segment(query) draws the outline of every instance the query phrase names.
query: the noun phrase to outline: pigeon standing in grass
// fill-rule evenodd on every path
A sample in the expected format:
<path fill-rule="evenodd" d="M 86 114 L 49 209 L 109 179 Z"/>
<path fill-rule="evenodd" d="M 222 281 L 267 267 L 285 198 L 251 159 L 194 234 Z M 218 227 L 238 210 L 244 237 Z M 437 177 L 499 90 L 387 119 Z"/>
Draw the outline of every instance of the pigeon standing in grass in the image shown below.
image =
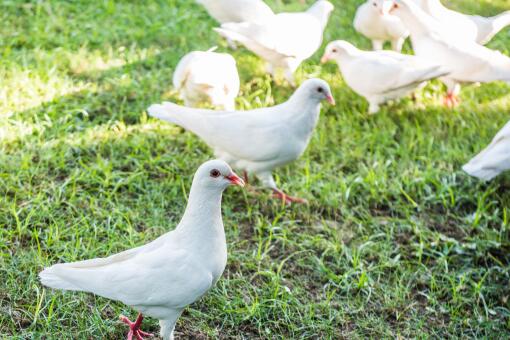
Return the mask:
<path fill-rule="evenodd" d="M 311 79 L 304 82 L 286 102 L 276 106 L 247 111 L 224 112 L 201 109 L 191 109 L 168 102 L 151 105 L 148 109 L 148 113 L 152 116 L 178 125 L 196 134 L 208 144 L 214 151 L 215 155 L 229 163 L 234 167 L 256 175 L 265 187 L 271 188 L 276 196 L 288 202 L 304 202 L 304 200 L 287 195 L 277 187 L 272 175 L 274 169 L 294 161 L 302 155 L 308 144 L 318 120 L 322 101 L 327 100 L 334 105 L 334 101 L 329 86 L 325 81 L 318 79 Z"/>
<path fill-rule="evenodd" d="M 226 265 L 227 257 L 227 249 L 221 213 L 222 193 L 230 184 L 244 186 L 243 182 L 223 160 L 212 160 L 201 165 L 194 176 L 186 209 L 182 218 L 176 229 L 143 246 L 131 249 L 106 258 L 100 258 L 71 263 L 57 264 L 43 270 L 40 274 L 41 281 L 44 285 L 58 289 L 89 292 L 107 298 L 119 301 L 138 310 L 140 314 L 134 323 L 122 315 L 121 320 L 129 326 L 128 340 L 141 338 L 153 335 L 140 330 L 143 314 L 159 319 L 163 340 L 173 339 L 174 325 L 185 307 L 197 300 L 211 289 L 219 279 Z"/>
<path fill-rule="evenodd" d="M 324 30 L 327 24 L 330 14 L 334 7 L 329 1 L 319 0 L 305 12 L 293 13 L 280 13 L 262 23 L 251 22 L 233 23 L 225 23 L 215 30 L 225 38 L 239 42 L 267 62 L 267 71 L 274 76 L 277 69 L 283 69 L 285 77 L 290 84 L 294 85 L 294 73 L 301 63 L 313 55 L 319 48 L 322 42 Z"/>
<path fill-rule="evenodd" d="M 486 148 L 475 157 L 463 166 L 463 170 L 470 175 L 483 180 L 490 180 L 500 174 L 500 173 L 510 169 L 510 122 L 508 122 L 496 135 L 488 147 Z"/>
<path fill-rule="evenodd" d="M 492 17 L 485 17 L 477 15 L 468 15 L 451 10 L 445 7 L 440 0 L 421 0 L 420 4 L 423 10 L 438 21 L 446 25 L 457 34 L 460 38 L 472 40 L 480 44 L 486 44 L 499 32 L 506 27 L 510 25 L 510 10 L 504 12 Z"/>
<path fill-rule="evenodd" d="M 459 38 L 457 34 L 449 30 L 448 26 L 441 23 L 426 13 L 415 3 L 411 0 L 394 0 L 394 5 L 391 12 L 401 18 L 410 31 L 412 44 L 416 55 L 424 58 L 431 62 L 442 66 L 449 71 L 448 75 L 441 78 L 448 90 L 444 105 L 454 106 L 459 103 L 458 95 L 460 91 L 460 83 L 490 82 L 500 80 L 510 82 L 510 58 L 497 51 L 489 49 L 471 40 Z"/>
<path fill-rule="evenodd" d="M 380 105 L 389 100 L 400 98 L 409 94 L 427 81 L 448 74 L 442 67 L 415 56 L 402 54 L 391 51 L 364 51 L 360 50 L 348 42 L 339 40 L 329 43 L 322 58 L 322 63 L 332 59 L 337 62 L 345 82 L 357 93 L 366 98 L 369 103 L 369 113 L 373 114 L 379 111 Z"/>
<path fill-rule="evenodd" d="M 235 110 L 235 99 L 238 94 L 240 86 L 240 82 L 235 60 L 230 54 L 220 53 L 215 53 L 214 48 L 206 52 L 200 51 L 194 51 L 184 56 L 179 62 L 173 76 L 173 84 L 175 89 L 178 90 L 187 107 L 195 107 L 202 102 L 208 102 L 214 106 L 220 107 L 226 110 Z"/>
<path fill-rule="evenodd" d="M 389 13 L 393 5 L 393 0 L 368 0 L 357 8 L 353 24 L 356 30 L 371 40 L 374 50 L 382 50 L 385 41 L 391 41 L 392 47 L 394 51 L 400 52 L 405 41 L 409 35 L 409 31 L 398 17 L 394 16 Z"/>

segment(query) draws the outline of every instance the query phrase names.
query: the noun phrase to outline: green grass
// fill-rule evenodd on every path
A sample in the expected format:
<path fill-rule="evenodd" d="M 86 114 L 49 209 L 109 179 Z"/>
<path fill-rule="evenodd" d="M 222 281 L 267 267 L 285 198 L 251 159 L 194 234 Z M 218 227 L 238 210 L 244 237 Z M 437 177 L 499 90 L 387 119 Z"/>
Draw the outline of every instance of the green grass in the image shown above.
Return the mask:
<path fill-rule="evenodd" d="M 177 324 L 178 338 L 254 338 L 277 339 L 318 338 L 440 338 L 449 337 L 510 338 L 510 233 L 510 178 L 506 174 L 489 183 L 481 183 L 463 173 L 459 167 L 485 146 L 510 116 L 510 87 L 502 82 L 463 88 L 463 105 L 452 111 L 441 107 L 442 85 L 435 81 L 419 94 L 419 105 L 407 100 L 387 106 L 376 116 L 367 116 L 367 103 L 345 86 L 335 65 L 319 65 L 320 51 L 297 71 L 298 82 L 310 76 L 325 78 L 332 86 L 338 105 L 324 107 L 318 127 L 307 151 L 299 161 L 275 172 L 283 189 L 311 200 L 308 206 L 283 207 L 262 190 L 229 189 L 224 196 L 223 212 L 229 250 L 228 266 L 217 286 L 205 297 L 187 309 Z M 126 329 L 116 320 L 119 313 L 134 316 L 136 312 L 121 304 L 88 294 L 55 292 L 41 287 L 36 274 L 46 265 L 101 256 L 146 243 L 174 227 L 183 212 L 192 174 L 200 163 L 212 157 L 211 151 L 196 137 L 164 122 L 148 119 L 144 110 L 152 103 L 177 98 L 170 85 L 173 70 L 181 55 L 195 49 L 205 50 L 216 44 L 225 52 L 226 44 L 210 29 L 216 25 L 192 0 L 142 1 L 36 1 L 24 3 L 12 0 L 0 3 L 0 269 L 0 338 L 38 339 L 123 338 Z M 242 76 L 242 92 L 237 104 L 244 109 L 269 105 L 285 100 L 293 90 L 285 86 L 276 86 L 263 72 L 263 62 L 242 48 L 234 53 Z M 345 38 L 366 49 L 370 42 L 356 34 L 350 24 L 358 1 L 335 1 L 336 9 L 327 30 L 325 41 Z M 449 5 L 467 11 L 490 15 L 509 8 L 507 0 L 451 0 Z M 489 46 L 510 55 L 509 29 L 496 36 Z M 296 1 L 269 1 L 276 10 L 304 8 Z M 145 319 L 145 330 L 158 331 L 157 320 Z"/>

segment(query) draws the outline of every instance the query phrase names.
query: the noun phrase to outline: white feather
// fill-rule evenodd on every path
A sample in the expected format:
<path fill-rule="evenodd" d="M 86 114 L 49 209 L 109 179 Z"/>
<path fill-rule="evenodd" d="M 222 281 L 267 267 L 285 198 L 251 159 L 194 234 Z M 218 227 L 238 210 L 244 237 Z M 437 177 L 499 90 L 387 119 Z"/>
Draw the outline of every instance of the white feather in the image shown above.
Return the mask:
<path fill-rule="evenodd" d="M 465 165 L 463 166 L 463 170 L 472 176 L 477 177 L 483 180 L 490 180 L 498 175 L 502 172 L 510 169 L 510 122 L 508 122 L 497 134 L 487 148 L 482 151 Z"/>
<path fill-rule="evenodd" d="M 230 54 L 218 53 L 210 50 L 205 52 L 199 51 L 192 52 L 184 56 L 179 62 L 174 73 L 173 80 L 174 87 L 178 90 L 182 98 L 185 102 L 186 106 L 195 107 L 202 102 L 208 102 L 213 105 L 220 107 L 226 110 L 235 110 L 235 99 L 238 94 L 240 86 L 240 82 L 235 60 Z"/>

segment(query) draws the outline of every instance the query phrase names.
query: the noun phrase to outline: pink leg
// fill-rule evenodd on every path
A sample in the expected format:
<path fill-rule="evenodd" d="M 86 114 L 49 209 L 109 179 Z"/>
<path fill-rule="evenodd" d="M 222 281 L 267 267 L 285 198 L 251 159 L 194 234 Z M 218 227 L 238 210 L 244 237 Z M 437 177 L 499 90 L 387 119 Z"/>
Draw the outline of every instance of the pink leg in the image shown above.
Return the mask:
<path fill-rule="evenodd" d="M 286 194 L 282 191 L 281 190 L 273 189 L 273 196 L 282 200 L 286 203 L 290 204 L 291 203 L 307 203 L 309 202 L 305 199 L 290 196 Z"/>
<path fill-rule="evenodd" d="M 127 340 L 132 340 L 134 336 L 137 340 L 143 340 L 145 336 L 146 337 L 152 337 L 155 335 L 150 333 L 145 332 L 140 329 L 143 320 L 143 316 L 140 312 L 135 322 L 131 322 L 128 318 L 122 315 L 120 316 L 120 320 L 124 323 L 128 325 L 130 330 L 129 331 L 127 336 Z"/>

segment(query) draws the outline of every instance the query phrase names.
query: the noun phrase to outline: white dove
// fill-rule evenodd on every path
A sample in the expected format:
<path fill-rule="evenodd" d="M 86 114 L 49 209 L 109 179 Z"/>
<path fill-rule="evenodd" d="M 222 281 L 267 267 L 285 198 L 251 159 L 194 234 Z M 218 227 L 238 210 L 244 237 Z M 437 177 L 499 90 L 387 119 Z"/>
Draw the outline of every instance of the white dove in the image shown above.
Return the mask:
<path fill-rule="evenodd" d="M 283 69 L 285 77 L 290 84 L 294 85 L 294 72 L 302 62 L 312 56 L 318 49 L 322 43 L 323 33 L 328 21 L 331 12 L 334 8 L 330 2 L 323 0 L 319 0 L 305 12 L 293 13 L 280 13 L 262 23 L 247 22 L 239 23 L 226 23 L 215 29 L 219 34 L 228 39 L 240 42 L 247 48 L 259 56 L 267 62 L 267 71 L 274 76 L 277 69 Z"/>
<path fill-rule="evenodd" d="M 195 0 L 200 4 L 204 6 L 208 12 L 210 16 L 220 23 L 235 22 L 262 22 L 274 15 L 274 14 L 270 7 L 262 0 Z"/>
<path fill-rule="evenodd" d="M 319 118 L 321 101 L 325 99 L 334 104 L 329 86 L 325 81 L 318 79 L 311 79 L 304 82 L 286 102 L 276 106 L 247 111 L 224 112 L 201 109 L 190 109 L 169 102 L 151 105 L 148 109 L 148 113 L 152 116 L 178 125 L 196 134 L 202 139 L 213 149 L 216 156 L 230 163 L 235 168 L 243 169 L 247 180 L 247 172 L 255 174 L 261 181 L 263 185 L 272 189 L 276 196 L 287 202 L 304 202 L 304 200 L 289 196 L 278 189 L 272 175 L 272 171 L 276 168 L 287 164 L 299 158 L 306 148 Z"/>
<path fill-rule="evenodd" d="M 357 8 L 353 24 L 356 30 L 371 40 L 374 50 L 382 50 L 385 41 L 391 41 L 393 50 L 400 52 L 405 41 L 409 35 L 409 31 L 398 17 L 388 14 L 393 5 L 393 0 L 368 0 Z"/>
<path fill-rule="evenodd" d="M 333 60 L 337 62 L 345 82 L 358 94 L 366 98 L 369 103 L 369 113 L 373 114 L 379 111 L 381 105 L 389 100 L 398 99 L 411 93 L 426 81 L 448 74 L 441 67 L 415 56 L 402 54 L 391 51 L 362 51 L 346 41 L 339 40 L 329 43 L 321 60 L 323 62 Z"/>
<path fill-rule="evenodd" d="M 200 51 L 194 51 L 184 56 L 179 62 L 173 76 L 173 84 L 175 89 L 179 91 L 180 95 L 184 101 L 186 106 L 195 107 L 202 102 L 208 102 L 213 105 L 224 108 L 226 110 L 235 110 L 235 99 L 238 94 L 240 86 L 240 82 L 235 60 L 230 54 L 222 53 L 216 53 L 213 48 L 206 52 Z"/>
<path fill-rule="evenodd" d="M 451 10 L 445 7 L 440 0 L 420 0 L 420 4 L 423 10 L 437 20 L 446 25 L 457 34 L 459 38 L 468 39 L 484 45 L 490 41 L 497 33 L 510 24 L 510 10 L 504 12 L 492 17 L 485 17 L 477 15 L 468 15 Z"/>
<path fill-rule="evenodd" d="M 498 175 L 502 172 L 510 169 L 510 122 L 508 122 L 496 135 L 488 147 L 486 148 L 466 164 L 462 169 L 470 175 L 483 180 L 490 180 Z"/>
<path fill-rule="evenodd" d="M 390 12 L 401 18 L 410 31 L 412 44 L 416 55 L 425 58 L 430 62 L 443 66 L 450 73 L 440 79 L 446 84 L 448 91 L 445 101 L 446 106 L 455 106 L 459 101 L 457 96 L 460 91 L 460 83 L 490 82 L 500 80 L 510 82 L 510 58 L 497 51 L 491 50 L 473 41 L 461 39 L 453 32 L 448 32 L 446 26 L 424 12 L 417 4 L 410 0 L 394 0 L 394 6 Z"/>
<path fill-rule="evenodd" d="M 151 243 L 107 257 L 71 263 L 57 264 L 43 270 L 39 275 L 42 283 L 47 286 L 58 289 L 89 292 L 107 298 L 119 301 L 138 310 L 140 314 L 134 323 L 122 315 L 120 320 L 129 325 L 128 339 L 139 339 L 153 335 L 140 330 L 143 314 L 159 319 L 163 340 L 173 339 L 174 325 L 185 307 L 198 299 L 210 290 L 221 276 L 227 262 L 227 249 L 221 213 L 221 200 L 224 189 L 231 184 L 243 186 L 243 180 L 237 176 L 225 162 L 220 160 L 211 160 L 201 165 L 194 176 L 186 209 L 182 218 L 176 229 L 159 237 Z"/>

